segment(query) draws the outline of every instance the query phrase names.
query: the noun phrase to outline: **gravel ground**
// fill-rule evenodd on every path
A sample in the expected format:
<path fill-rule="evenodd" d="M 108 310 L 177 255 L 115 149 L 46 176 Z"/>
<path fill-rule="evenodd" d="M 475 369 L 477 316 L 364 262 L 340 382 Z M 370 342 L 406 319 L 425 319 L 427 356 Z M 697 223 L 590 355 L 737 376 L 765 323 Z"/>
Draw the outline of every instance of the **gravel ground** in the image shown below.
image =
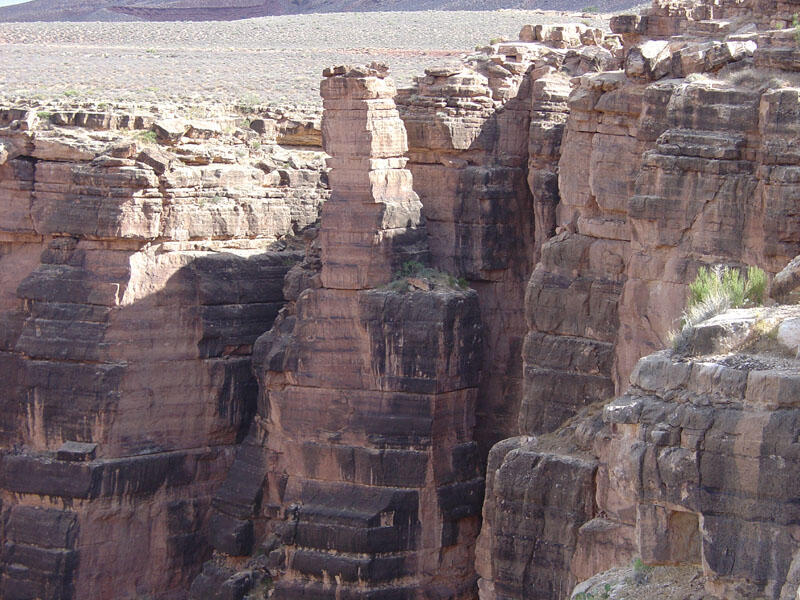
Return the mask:
<path fill-rule="evenodd" d="M 459 55 L 496 38 L 515 39 L 523 24 L 585 21 L 607 29 L 608 15 L 518 10 L 490 11 L 441 11 L 344 13 L 273 17 L 223 22 L 0 23 L 0 89 L 5 97 L 67 97 L 98 101 L 214 101 L 279 104 L 293 106 L 318 105 L 318 87 L 323 67 L 344 63 L 382 61 L 388 63 L 399 86 L 408 85 L 425 67 L 458 60 Z"/>

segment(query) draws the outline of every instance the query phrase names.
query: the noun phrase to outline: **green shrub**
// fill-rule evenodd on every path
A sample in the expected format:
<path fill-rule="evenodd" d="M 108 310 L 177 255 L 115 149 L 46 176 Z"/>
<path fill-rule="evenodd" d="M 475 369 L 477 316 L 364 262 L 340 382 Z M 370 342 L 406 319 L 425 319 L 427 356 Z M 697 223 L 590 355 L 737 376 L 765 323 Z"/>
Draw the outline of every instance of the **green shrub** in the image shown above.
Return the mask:
<path fill-rule="evenodd" d="M 576 595 L 572 600 L 608 600 L 612 586 L 607 582 L 604 586 L 603 592 L 599 596 L 594 593 L 590 592 L 581 592 Z"/>
<path fill-rule="evenodd" d="M 153 144 L 157 143 L 157 135 L 155 131 L 149 130 L 142 130 L 135 134 L 136 139 L 144 144 Z"/>
<path fill-rule="evenodd" d="M 425 276 L 426 272 L 429 271 L 433 272 L 433 270 L 426 267 L 421 263 L 417 261 L 408 261 L 403 263 L 398 274 L 399 277 L 406 277 Z"/>
<path fill-rule="evenodd" d="M 411 278 L 423 279 L 434 285 L 448 286 L 452 289 L 468 289 L 468 281 L 463 277 L 456 277 L 452 275 L 424 265 L 417 261 L 406 261 L 401 266 L 399 271 L 395 273 L 393 281 L 383 287 L 392 291 L 403 292 L 409 290 L 408 279 Z"/>
<path fill-rule="evenodd" d="M 798 13 L 794 13 L 792 17 L 792 26 L 793 26 L 795 42 L 800 44 L 800 17 Z"/>
<path fill-rule="evenodd" d="M 684 351 L 693 330 L 697 324 L 729 309 L 747 306 L 758 306 L 764 303 L 767 281 L 767 275 L 761 268 L 749 266 L 745 276 L 739 268 L 718 265 L 712 268 L 700 267 L 695 279 L 689 286 L 689 294 L 687 308 L 682 317 L 680 331 L 670 333 L 671 343 L 674 350 L 680 352 Z"/>
<path fill-rule="evenodd" d="M 748 304 L 755 305 L 760 305 L 764 304 L 767 287 L 767 276 L 765 271 L 755 266 L 749 266 L 747 273 L 747 280 L 745 298 Z"/>
<path fill-rule="evenodd" d="M 739 268 L 717 266 L 713 268 L 700 267 L 696 278 L 689 286 L 689 297 L 687 306 L 689 310 L 698 305 L 706 303 L 710 300 L 717 302 L 717 298 L 726 299 L 731 308 L 759 305 L 763 303 L 767 280 L 766 274 L 761 268 L 749 266 L 745 277 Z"/>
<path fill-rule="evenodd" d="M 633 563 L 633 576 L 634 580 L 637 585 L 641 585 L 647 582 L 648 579 L 653 567 L 647 565 L 643 562 L 641 558 L 636 558 Z"/>

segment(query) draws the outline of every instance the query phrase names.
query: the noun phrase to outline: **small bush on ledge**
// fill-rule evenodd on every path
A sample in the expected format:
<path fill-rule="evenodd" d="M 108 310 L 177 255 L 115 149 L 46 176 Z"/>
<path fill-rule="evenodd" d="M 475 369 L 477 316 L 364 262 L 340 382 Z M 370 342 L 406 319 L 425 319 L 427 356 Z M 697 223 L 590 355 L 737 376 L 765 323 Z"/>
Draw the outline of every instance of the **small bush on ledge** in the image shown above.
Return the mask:
<path fill-rule="evenodd" d="M 417 261 L 406 261 L 395 275 L 395 279 L 383 288 L 397 292 L 405 292 L 414 289 L 427 291 L 444 287 L 456 290 L 464 290 L 468 288 L 467 280 L 462 277 L 457 278 L 452 275 L 424 265 Z"/>
<path fill-rule="evenodd" d="M 763 304 L 767 285 L 767 275 L 761 268 L 749 266 L 745 276 L 739 268 L 718 265 L 712 268 L 700 267 L 696 278 L 689 286 L 689 297 L 687 303 L 687 308 L 682 317 L 680 331 L 670 333 L 670 341 L 674 351 L 683 352 L 696 325 L 731 308 L 759 306 Z"/>
<path fill-rule="evenodd" d="M 700 267 L 696 279 L 689 286 L 690 294 L 688 302 L 688 310 L 719 297 L 728 301 L 732 309 L 745 306 L 755 306 L 763 304 L 767 281 L 766 273 L 758 267 L 749 266 L 745 277 L 739 268 L 717 266 L 711 269 Z"/>

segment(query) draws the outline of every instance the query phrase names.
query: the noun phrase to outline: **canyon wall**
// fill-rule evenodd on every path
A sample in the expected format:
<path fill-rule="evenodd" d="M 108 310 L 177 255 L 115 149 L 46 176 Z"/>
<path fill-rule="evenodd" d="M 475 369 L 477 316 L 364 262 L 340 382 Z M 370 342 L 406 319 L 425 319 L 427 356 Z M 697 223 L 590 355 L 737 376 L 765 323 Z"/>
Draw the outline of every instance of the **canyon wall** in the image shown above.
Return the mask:
<path fill-rule="evenodd" d="M 251 555 L 254 542 L 274 535 L 281 546 L 272 551 L 273 574 L 280 573 L 272 598 L 471 598 L 475 580 L 470 558 L 478 529 L 483 485 L 473 431 L 482 356 L 481 323 L 477 294 L 431 269 L 422 269 L 416 276 L 396 279 L 400 270 L 429 261 L 425 223 L 409 170 L 405 169 L 406 133 L 394 104 L 394 86 L 383 67 L 340 67 L 327 71 L 322 86 L 324 147 L 329 156 L 331 196 L 323 208 L 319 237 L 318 274 L 303 279 L 310 287 L 296 292 L 271 332 L 259 339 L 254 368 L 262 387 L 251 450 L 237 457 L 229 483 L 215 498 L 217 550 L 233 556 Z M 208 597 L 217 588 L 213 563 L 191 590 L 194 598 Z M 231 501 L 230 488 L 249 492 Z"/>
<path fill-rule="evenodd" d="M 525 379 L 519 422 L 522 435 L 496 445 L 489 456 L 484 518 L 477 559 L 481 599 L 568 598 L 577 582 L 640 557 L 648 564 L 702 564 L 708 592 L 723 598 L 794 598 L 792 518 L 781 516 L 797 498 L 788 488 L 778 501 L 769 490 L 771 451 L 712 447 L 707 434 L 758 446 L 765 435 L 780 445 L 792 437 L 783 433 L 767 434 L 762 421 L 782 420 L 792 401 L 768 401 L 769 393 L 756 382 L 764 378 L 792 385 L 796 364 L 785 373 L 772 373 L 770 365 L 744 361 L 728 370 L 699 363 L 691 369 L 672 356 L 636 361 L 667 346 L 684 307 L 688 285 L 702 264 L 757 265 L 774 275 L 798 252 L 797 201 L 794 184 L 797 92 L 792 86 L 792 32 L 757 32 L 748 19 L 712 23 L 703 8 L 658 4 L 646 16 L 611 20 L 625 45 L 621 70 L 584 75 L 574 82 L 558 168 L 560 200 L 556 212 L 556 235 L 544 243 L 526 294 L 527 335 L 523 353 Z M 637 397 L 643 412 L 619 421 L 614 406 L 625 406 Z M 707 424 L 694 433 L 695 411 L 683 402 L 706 407 Z M 678 31 L 695 34 L 662 42 L 644 41 L 644 36 L 667 36 Z M 774 501 L 775 522 L 768 527 L 760 510 Z M 730 404 L 738 426 L 723 424 L 728 414 L 712 407 Z M 632 386 L 630 391 L 599 413 L 597 408 Z M 722 42 L 708 35 L 733 32 Z M 767 64 L 785 71 L 760 72 Z M 669 369 L 685 369 L 683 380 Z M 791 459 L 789 447 L 776 453 Z"/>
<path fill-rule="evenodd" d="M 5 598 L 386 598 L 568 599 L 577 583 L 630 563 L 697 566 L 707 593 L 723 598 L 792 598 L 800 581 L 796 537 L 796 357 L 790 350 L 773 351 L 769 334 L 795 313 L 751 313 L 714 326 L 689 356 L 663 351 L 684 310 L 687 287 L 703 264 L 757 265 L 773 276 L 800 251 L 797 186 L 800 90 L 792 85 L 798 54 L 787 4 L 658 2 L 646 14 L 614 16 L 611 35 L 582 24 L 524 26 L 517 41 L 495 43 L 465 57 L 462 66 L 431 69 L 397 94 L 383 65 L 333 67 L 324 73 L 322 123 L 266 113 L 244 122 L 226 113 L 190 121 L 171 111 L 145 113 L 41 106 L 0 110 L 0 307 L 3 416 L 0 420 L 0 594 Z M 723 359 L 719 331 L 737 331 L 752 342 Z"/>
<path fill-rule="evenodd" d="M 523 383 L 522 347 L 526 329 L 524 318 L 524 291 L 542 244 L 555 227 L 554 212 L 558 197 L 555 172 L 567 108 L 569 77 L 614 66 L 613 52 L 604 46 L 581 47 L 579 34 L 602 43 L 603 33 L 582 25 L 565 29 L 574 35 L 566 43 L 563 26 L 538 32 L 544 43 L 514 43 L 493 45 L 470 57 L 461 68 L 429 69 L 413 88 L 402 91 L 399 102 L 403 119 L 409 129 L 409 166 L 425 209 L 434 265 L 467 279 L 478 294 L 487 331 L 485 342 L 486 363 L 479 396 L 476 435 L 484 457 L 493 443 L 516 433 Z"/>
<path fill-rule="evenodd" d="M 4 598 L 98 598 L 181 597 L 209 552 L 205 530 L 211 495 L 223 479 L 256 408 L 257 384 L 249 366 L 255 338 L 269 328 L 283 304 L 283 275 L 304 255 L 283 239 L 316 219 L 319 204 L 327 194 L 320 179 L 321 152 L 298 153 L 293 167 L 278 168 L 281 150 L 256 152 L 222 128 L 234 130 L 232 118 L 190 122 L 144 114 L 59 108 L 47 111 L 10 109 L 0 112 L 0 139 L 2 143 L 0 231 L 2 406 L 1 442 L 2 538 L 0 595 Z M 303 181 L 290 188 L 282 179 Z"/>

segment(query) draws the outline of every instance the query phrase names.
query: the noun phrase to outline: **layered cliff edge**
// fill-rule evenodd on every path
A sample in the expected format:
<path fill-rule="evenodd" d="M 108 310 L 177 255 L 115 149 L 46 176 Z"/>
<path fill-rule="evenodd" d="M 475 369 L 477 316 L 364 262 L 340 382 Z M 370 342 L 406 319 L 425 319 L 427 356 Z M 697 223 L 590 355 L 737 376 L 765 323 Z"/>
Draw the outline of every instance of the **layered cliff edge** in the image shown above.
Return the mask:
<path fill-rule="evenodd" d="M 523 27 L 518 41 L 489 45 L 454 67 L 431 69 L 397 96 L 383 66 L 336 68 L 325 74 L 322 142 L 313 128 L 278 116 L 218 114 L 195 120 L 163 107 L 158 114 L 119 107 L 14 106 L 0 110 L 0 256 L 3 381 L 0 470 L 3 598 L 476 598 L 492 600 L 569 598 L 579 580 L 615 589 L 618 581 L 601 573 L 633 563 L 698 567 L 705 593 L 724 598 L 794 598 L 798 584 L 795 357 L 718 343 L 690 358 L 663 351 L 684 307 L 688 284 L 703 264 L 757 265 L 773 275 L 800 252 L 797 191 L 800 91 L 794 84 L 800 63 L 790 3 L 655 3 L 649 13 L 612 19 L 612 34 L 581 25 Z M 790 321 L 794 313 L 749 315 L 737 331 L 763 332 L 763 320 Z"/>
<path fill-rule="evenodd" d="M 290 267 L 304 258 L 303 243 L 293 240 L 294 233 L 314 223 L 327 192 L 321 149 L 313 147 L 286 152 L 276 140 L 296 142 L 297 127 L 281 132 L 277 120 L 266 120 L 265 135 L 240 130 L 241 116 L 186 121 L 165 113 L 54 106 L 0 111 L 2 144 L 0 148 L 2 315 L 2 540 L 2 598 L 179 597 L 185 594 L 199 565 L 208 558 L 207 513 L 212 495 L 223 480 L 256 410 L 257 384 L 249 366 L 253 343 L 272 323 L 284 304 L 283 279 Z"/>

